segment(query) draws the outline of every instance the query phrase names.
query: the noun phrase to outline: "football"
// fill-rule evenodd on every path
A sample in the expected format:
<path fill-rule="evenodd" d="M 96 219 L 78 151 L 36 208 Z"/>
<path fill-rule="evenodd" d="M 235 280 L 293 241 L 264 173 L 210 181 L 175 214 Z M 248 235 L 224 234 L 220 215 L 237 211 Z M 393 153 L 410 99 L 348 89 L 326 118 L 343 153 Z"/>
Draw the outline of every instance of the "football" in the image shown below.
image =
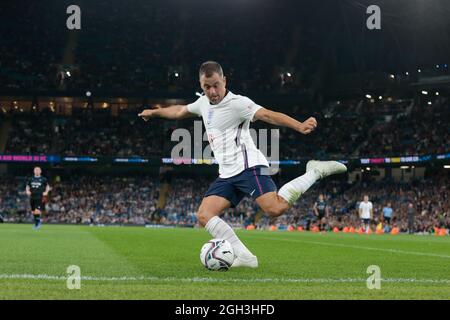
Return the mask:
<path fill-rule="evenodd" d="M 201 263 L 209 270 L 218 271 L 226 271 L 230 268 L 234 261 L 234 252 L 233 248 L 230 243 L 226 240 L 222 239 L 211 239 L 203 245 L 201 249 L 200 256 Z"/>

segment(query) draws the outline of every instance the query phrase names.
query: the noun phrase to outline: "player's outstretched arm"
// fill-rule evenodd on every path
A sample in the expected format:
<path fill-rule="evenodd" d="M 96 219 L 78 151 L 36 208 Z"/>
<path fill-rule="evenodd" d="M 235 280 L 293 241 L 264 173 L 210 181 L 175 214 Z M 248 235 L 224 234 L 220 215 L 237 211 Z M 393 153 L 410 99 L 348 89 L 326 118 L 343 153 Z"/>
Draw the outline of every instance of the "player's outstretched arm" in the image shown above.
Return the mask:
<path fill-rule="evenodd" d="M 317 120 L 313 117 L 308 118 L 306 121 L 302 122 L 298 121 L 295 119 L 282 113 L 269 110 L 265 108 L 261 108 L 254 114 L 254 119 L 259 120 L 275 125 L 287 127 L 299 132 L 303 134 L 308 134 L 312 132 L 317 126 Z"/>
<path fill-rule="evenodd" d="M 162 118 L 175 120 L 180 119 L 197 116 L 189 112 L 186 105 L 173 105 L 165 108 L 151 109 L 146 109 L 137 115 L 146 121 L 152 118 Z"/>

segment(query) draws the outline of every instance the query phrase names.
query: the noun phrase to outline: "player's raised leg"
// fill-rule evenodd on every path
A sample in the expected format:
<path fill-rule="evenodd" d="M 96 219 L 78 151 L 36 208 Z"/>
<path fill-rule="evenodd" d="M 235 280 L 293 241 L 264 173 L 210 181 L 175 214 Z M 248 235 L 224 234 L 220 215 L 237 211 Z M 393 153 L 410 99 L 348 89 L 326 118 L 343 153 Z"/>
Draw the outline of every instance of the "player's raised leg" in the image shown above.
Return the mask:
<path fill-rule="evenodd" d="M 312 160 L 307 163 L 307 172 L 303 175 L 287 183 L 277 192 L 268 192 L 256 198 L 256 201 L 263 211 L 273 217 L 277 217 L 281 215 L 294 204 L 297 199 L 304 193 L 318 180 L 327 176 L 334 174 L 342 173 L 347 171 L 346 166 L 336 161 L 316 161 Z"/>
<path fill-rule="evenodd" d="M 269 192 L 262 195 L 256 198 L 256 202 L 263 211 L 272 217 L 277 217 L 283 214 L 286 210 L 290 208 L 289 203 L 276 192 L 274 190 L 273 192 Z"/>
<path fill-rule="evenodd" d="M 306 170 L 305 174 L 287 183 L 279 190 L 278 195 L 287 201 L 291 207 L 299 197 L 304 193 L 318 180 L 334 174 L 343 173 L 347 171 L 347 167 L 343 164 L 337 161 L 318 161 L 312 160 L 307 163 Z"/>
<path fill-rule="evenodd" d="M 209 195 L 203 199 L 197 213 L 197 217 L 200 224 L 206 228 L 213 238 L 217 238 L 224 239 L 230 242 L 234 249 L 237 261 L 239 259 L 250 260 L 245 266 L 252 267 L 257 267 L 257 259 L 248 249 L 237 236 L 232 227 L 219 217 L 219 216 L 223 211 L 231 206 L 231 202 L 225 198 L 215 195 Z"/>
<path fill-rule="evenodd" d="M 281 215 L 292 206 L 299 197 L 304 193 L 318 180 L 327 176 L 334 174 L 342 173 L 347 171 L 346 166 L 341 163 L 334 161 L 316 161 L 312 160 L 307 163 L 307 172 L 303 175 L 287 183 L 278 192 L 267 192 L 256 198 L 256 201 L 263 211 L 273 217 L 277 217 Z"/>

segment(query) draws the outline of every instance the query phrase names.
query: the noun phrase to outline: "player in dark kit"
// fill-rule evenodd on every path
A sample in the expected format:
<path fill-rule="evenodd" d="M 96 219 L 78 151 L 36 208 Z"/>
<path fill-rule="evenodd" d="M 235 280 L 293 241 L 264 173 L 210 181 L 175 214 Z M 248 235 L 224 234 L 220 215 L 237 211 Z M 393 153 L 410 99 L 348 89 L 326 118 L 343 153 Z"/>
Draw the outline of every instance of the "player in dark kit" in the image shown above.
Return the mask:
<path fill-rule="evenodd" d="M 41 172 L 42 172 L 40 167 L 34 167 L 34 176 L 30 178 L 27 182 L 26 189 L 26 193 L 30 198 L 31 211 L 34 217 L 34 229 L 39 229 L 41 225 L 41 216 L 42 212 L 45 208 L 43 198 L 48 196 L 48 193 L 51 189 L 45 177 L 41 176 Z"/>
<path fill-rule="evenodd" d="M 319 229 L 322 231 L 324 226 L 328 208 L 327 203 L 323 194 L 320 194 L 317 203 L 316 201 L 313 208 L 314 212 L 317 217 L 317 221 Z"/>

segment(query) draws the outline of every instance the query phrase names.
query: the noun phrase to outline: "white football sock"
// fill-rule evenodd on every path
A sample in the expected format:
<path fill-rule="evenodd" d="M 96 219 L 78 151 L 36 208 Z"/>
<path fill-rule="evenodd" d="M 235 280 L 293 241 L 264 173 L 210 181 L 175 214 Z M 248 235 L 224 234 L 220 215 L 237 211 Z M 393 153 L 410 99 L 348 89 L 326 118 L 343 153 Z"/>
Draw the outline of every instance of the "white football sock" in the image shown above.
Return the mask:
<path fill-rule="evenodd" d="M 240 240 L 235 233 L 231 226 L 229 225 L 219 217 L 215 216 L 216 217 L 211 218 L 205 226 L 206 230 L 210 233 L 213 238 L 224 239 L 230 242 L 235 252 L 236 256 L 248 255 L 253 256 L 253 255 Z"/>
<path fill-rule="evenodd" d="M 291 205 L 305 192 L 317 181 L 319 177 L 315 170 L 310 170 L 303 175 L 287 183 L 280 188 L 278 195 L 284 199 Z"/>

